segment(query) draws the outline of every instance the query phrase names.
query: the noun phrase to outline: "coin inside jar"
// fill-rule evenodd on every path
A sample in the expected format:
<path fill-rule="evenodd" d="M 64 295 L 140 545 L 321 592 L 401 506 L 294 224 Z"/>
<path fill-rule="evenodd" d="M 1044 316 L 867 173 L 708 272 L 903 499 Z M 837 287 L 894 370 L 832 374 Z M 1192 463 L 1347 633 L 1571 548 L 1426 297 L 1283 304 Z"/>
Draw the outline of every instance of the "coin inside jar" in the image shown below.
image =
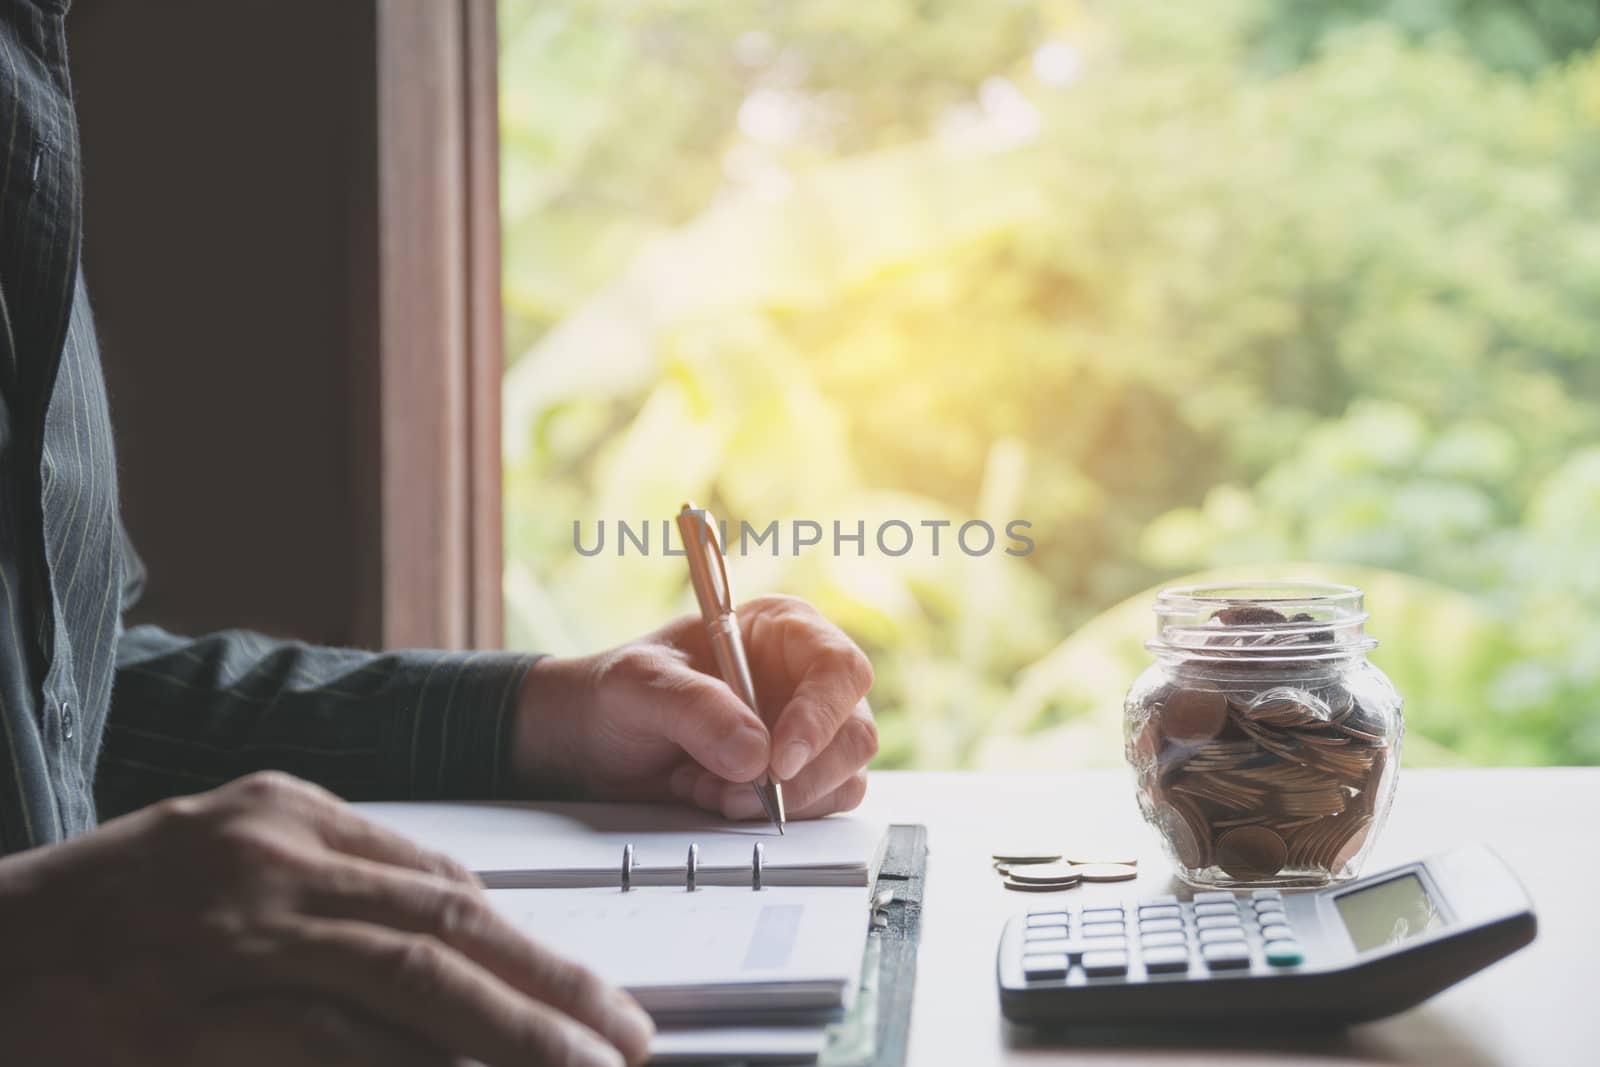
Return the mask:
<path fill-rule="evenodd" d="M 1371 817 L 1362 817 L 1359 821 L 1357 828 L 1338 847 L 1330 864 L 1330 868 L 1336 870 L 1341 869 L 1353 859 L 1365 843 L 1371 827 Z"/>
<path fill-rule="evenodd" d="M 1214 612 L 1212 617 L 1227 626 L 1250 626 L 1275 625 L 1289 621 L 1282 613 L 1272 608 L 1259 605 L 1243 604 L 1236 604 Z"/>
<path fill-rule="evenodd" d="M 1208 687 L 1194 686 L 1175 689 L 1165 697 L 1161 710 L 1161 727 L 1169 738 L 1188 741 L 1201 741 L 1213 738 L 1222 732 L 1228 721 L 1228 702 L 1222 691 Z"/>
<path fill-rule="evenodd" d="M 1162 803 L 1155 811 L 1156 824 L 1163 830 L 1180 863 L 1186 867 L 1194 869 L 1204 866 L 1208 858 L 1202 844 L 1203 822 L 1197 814 L 1192 819 L 1182 814 L 1176 804 Z"/>
<path fill-rule="evenodd" d="M 1215 862 L 1227 873 L 1235 878 L 1250 879 L 1271 877 L 1280 871 L 1288 858 L 1287 845 L 1279 834 L 1265 826 L 1254 825 L 1235 828 L 1223 834 L 1217 841 L 1215 847 Z"/>

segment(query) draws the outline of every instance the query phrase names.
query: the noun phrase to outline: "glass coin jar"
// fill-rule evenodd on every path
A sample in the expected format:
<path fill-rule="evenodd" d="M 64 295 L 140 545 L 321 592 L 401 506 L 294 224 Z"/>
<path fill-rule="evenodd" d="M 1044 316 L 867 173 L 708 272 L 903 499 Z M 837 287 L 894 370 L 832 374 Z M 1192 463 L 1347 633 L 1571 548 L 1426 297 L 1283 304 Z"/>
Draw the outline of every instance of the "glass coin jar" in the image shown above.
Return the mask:
<path fill-rule="evenodd" d="M 1401 697 L 1385 675 L 1366 658 L 1377 643 L 1364 633 L 1363 593 L 1352 586 L 1269 584 L 1182 587 L 1165 590 L 1155 600 L 1156 636 L 1145 644 L 1156 659 L 1134 682 L 1125 702 L 1126 755 L 1136 777 L 1140 810 L 1161 835 L 1183 881 L 1198 887 L 1324 886 L 1354 878 L 1387 816 L 1396 781 L 1403 726 Z"/>

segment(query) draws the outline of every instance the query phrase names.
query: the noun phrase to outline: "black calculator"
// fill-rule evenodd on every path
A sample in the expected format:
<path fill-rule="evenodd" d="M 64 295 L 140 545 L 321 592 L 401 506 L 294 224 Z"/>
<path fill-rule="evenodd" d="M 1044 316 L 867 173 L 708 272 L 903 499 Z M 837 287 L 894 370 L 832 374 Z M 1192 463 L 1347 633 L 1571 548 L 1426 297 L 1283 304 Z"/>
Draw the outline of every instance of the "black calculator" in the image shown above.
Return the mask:
<path fill-rule="evenodd" d="M 1254 1023 L 1341 1024 L 1374 1019 L 1407 1009 L 1532 941 L 1537 921 L 1526 893 L 1510 869 L 1488 848 L 1474 844 L 1336 887 L 1315 891 L 1196 892 L 1188 901 L 1171 895 L 1120 903 L 1092 903 L 1032 911 L 1007 922 L 996 961 L 1002 1012 L 1010 1020 L 1033 1024 L 1213 1023 L 1244 1018 Z"/>

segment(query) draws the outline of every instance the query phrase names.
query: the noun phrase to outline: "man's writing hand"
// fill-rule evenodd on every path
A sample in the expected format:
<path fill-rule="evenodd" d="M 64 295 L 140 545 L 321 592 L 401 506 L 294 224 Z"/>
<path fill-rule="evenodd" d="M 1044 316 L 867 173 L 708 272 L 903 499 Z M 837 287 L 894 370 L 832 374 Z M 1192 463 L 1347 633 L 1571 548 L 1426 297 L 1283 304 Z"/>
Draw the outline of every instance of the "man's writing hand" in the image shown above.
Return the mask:
<path fill-rule="evenodd" d="M 769 771 L 783 782 L 788 815 L 801 819 L 856 807 L 865 793 L 865 768 L 878 749 L 877 728 L 864 698 L 873 681 L 869 660 L 847 636 L 801 599 L 766 596 L 739 606 L 738 618 L 766 724 L 749 709 L 717 675 L 702 620 L 688 615 L 642 639 L 594 656 L 541 659 L 525 681 L 511 748 L 513 777 L 531 789 L 562 780 L 595 799 L 679 799 L 736 819 L 762 816 L 761 802 L 747 783 Z"/>
<path fill-rule="evenodd" d="M 68 842 L 0 859 L 0 1026 L 8 1055 L 28 1064 L 322 1064 L 449 1065 L 468 1059 L 490 1065 L 555 1064 L 592 1067 L 643 1061 L 652 1030 L 637 1004 L 587 971 L 532 944 L 491 911 L 475 879 L 459 867 L 361 819 L 328 793 L 282 774 L 257 774 L 205 794 L 163 802 Z"/>

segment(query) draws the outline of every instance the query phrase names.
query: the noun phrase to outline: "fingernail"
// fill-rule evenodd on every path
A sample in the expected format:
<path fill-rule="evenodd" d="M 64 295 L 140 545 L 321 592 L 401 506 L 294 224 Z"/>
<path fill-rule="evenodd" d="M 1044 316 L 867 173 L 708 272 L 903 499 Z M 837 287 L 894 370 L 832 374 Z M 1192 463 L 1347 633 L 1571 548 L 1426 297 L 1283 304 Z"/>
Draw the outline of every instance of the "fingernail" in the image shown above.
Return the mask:
<path fill-rule="evenodd" d="M 722 742 L 718 751 L 725 775 L 736 780 L 744 780 L 755 776 L 767 754 L 767 738 L 763 732 L 752 727 L 743 727 Z"/>
<path fill-rule="evenodd" d="M 653 1022 L 631 997 L 621 996 L 614 1001 L 607 1028 L 608 1034 L 629 1061 L 637 1062 L 643 1059 L 655 1031 Z"/>
<path fill-rule="evenodd" d="M 796 740 L 788 743 L 783 749 L 775 768 L 776 773 L 781 780 L 787 781 L 799 773 L 811 758 L 812 748 L 810 744 L 802 740 Z"/>

